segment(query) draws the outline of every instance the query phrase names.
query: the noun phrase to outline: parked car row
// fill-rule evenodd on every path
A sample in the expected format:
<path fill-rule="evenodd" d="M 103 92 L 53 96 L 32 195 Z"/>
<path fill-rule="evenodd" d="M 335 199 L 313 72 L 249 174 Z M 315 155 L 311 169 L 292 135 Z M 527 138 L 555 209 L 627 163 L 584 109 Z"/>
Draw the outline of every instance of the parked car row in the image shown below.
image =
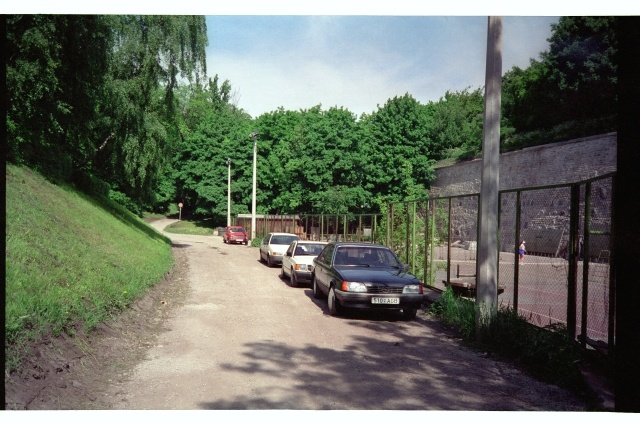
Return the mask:
<path fill-rule="evenodd" d="M 330 315 L 337 316 L 349 308 L 399 310 L 406 319 L 413 319 L 424 302 L 424 295 L 422 283 L 418 278 L 408 272 L 408 266 L 402 263 L 392 249 L 381 244 L 349 242 L 323 242 L 302 240 L 295 234 L 274 232 L 268 234 L 262 239 L 259 249 L 259 260 L 271 267 L 281 265 L 281 278 L 290 280 L 291 285 L 295 287 L 302 283 L 310 283 L 315 298 L 326 298 Z"/>

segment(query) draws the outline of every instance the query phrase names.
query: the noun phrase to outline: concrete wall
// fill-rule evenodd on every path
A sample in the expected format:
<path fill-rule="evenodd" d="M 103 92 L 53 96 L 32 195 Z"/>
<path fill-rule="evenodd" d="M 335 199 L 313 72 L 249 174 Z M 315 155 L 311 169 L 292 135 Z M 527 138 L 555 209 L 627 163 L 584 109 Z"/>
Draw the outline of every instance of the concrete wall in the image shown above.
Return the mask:
<path fill-rule="evenodd" d="M 500 190 L 504 190 L 577 182 L 611 172 L 616 171 L 617 133 L 606 134 L 528 148 L 506 153 L 500 155 Z M 481 160 L 478 159 L 436 169 L 436 178 L 431 187 L 430 196 L 447 196 L 480 193 Z"/>
<path fill-rule="evenodd" d="M 542 186 L 574 183 L 616 171 L 617 133 L 610 133 L 601 135 L 528 148 L 500 155 L 500 190 L 522 189 Z M 521 197 L 521 238 L 530 237 L 530 252 L 534 247 L 536 254 L 559 255 L 568 236 L 570 199 L 570 188 L 566 188 L 524 191 Z M 470 195 L 480 193 L 481 160 L 474 160 L 437 169 L 430 193 L 431 197 Z M 453 200 L 452 241 L 475 241 L 477 236 L 477 197 L 461 197 Z M 592 188 L 591 229 L 608 232 L 611 222 L 611 200 L 612 194 L 611 179 L 595 182 Z M 504 193 L 501 198 L 501 233 L 500 242 L 502 251 L 514 251 L 516 198 L 515 193 Z M 608 247 L 608 241 L 598 237 L 592 239 L 592 256 L 597 256 Z M 584 217 L 584 189 L 581 190 L 580 215 Z M 597 239 L 598 246 L 593 246 Z"/>

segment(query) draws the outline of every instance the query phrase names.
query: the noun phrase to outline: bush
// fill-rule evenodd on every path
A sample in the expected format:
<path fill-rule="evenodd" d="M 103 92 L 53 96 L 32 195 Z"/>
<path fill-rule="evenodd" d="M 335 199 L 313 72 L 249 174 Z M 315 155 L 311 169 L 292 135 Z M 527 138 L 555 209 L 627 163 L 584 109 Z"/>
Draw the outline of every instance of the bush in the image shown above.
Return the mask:
<path fill-rule="evenodd" d="M 143 217 L 143 211 L 141 207 L 125 194 L 121 192 L 114 190 L 109 190 L 109 196 L 108 194 L 109 199 L 123 206 L 131 212 L 139 217 Z"/>
<path fill-rule="evenodd" d="M 110 185 L 102 180 L 88 173 L 80 171 L 76 171 L 73 175 L 73 182 L 76 188 L 77 188 L 84 193 L 92 197 L 108 198 L 110 189 Z"/>

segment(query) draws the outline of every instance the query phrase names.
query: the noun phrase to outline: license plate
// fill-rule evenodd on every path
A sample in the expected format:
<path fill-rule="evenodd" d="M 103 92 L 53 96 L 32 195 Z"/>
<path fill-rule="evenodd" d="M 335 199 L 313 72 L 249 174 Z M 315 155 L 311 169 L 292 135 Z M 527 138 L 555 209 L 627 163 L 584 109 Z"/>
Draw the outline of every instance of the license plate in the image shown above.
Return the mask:
<path fill-rule="evenodd" d="M 399 298 L 383 297 L 384 298 L 377 297 L 373 297 L 372 299 L 372 303 L 375 304 L 399 304 Z"/>

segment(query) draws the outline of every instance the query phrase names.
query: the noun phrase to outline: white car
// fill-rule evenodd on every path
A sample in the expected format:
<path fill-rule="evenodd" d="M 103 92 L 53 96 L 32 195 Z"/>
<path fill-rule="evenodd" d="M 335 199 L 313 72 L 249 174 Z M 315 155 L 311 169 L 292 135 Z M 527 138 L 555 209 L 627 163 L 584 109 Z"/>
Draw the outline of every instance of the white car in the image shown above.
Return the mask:
<path fill-rule="evenodd" d="M 313 259 L 317 257 L 328 242 L 308 241 L 298 240 L 291 243 L 282 260 L 281 278 L 285 279 L 289 278 L 292 287 L 297 287 L 300 282 L 310 283 L 313 269 Z"/>
<path fill-rule="evenodd" d="M 274 232 L 266 235 L 263 239 L 259 248 L 260 254 L 260 261 L 264 263 L 266 262 L 269 267 L 282 264 L 282 259 L 286 251 L 292 242 L 301 239 L 297 235 L 289 233 Z"/>

